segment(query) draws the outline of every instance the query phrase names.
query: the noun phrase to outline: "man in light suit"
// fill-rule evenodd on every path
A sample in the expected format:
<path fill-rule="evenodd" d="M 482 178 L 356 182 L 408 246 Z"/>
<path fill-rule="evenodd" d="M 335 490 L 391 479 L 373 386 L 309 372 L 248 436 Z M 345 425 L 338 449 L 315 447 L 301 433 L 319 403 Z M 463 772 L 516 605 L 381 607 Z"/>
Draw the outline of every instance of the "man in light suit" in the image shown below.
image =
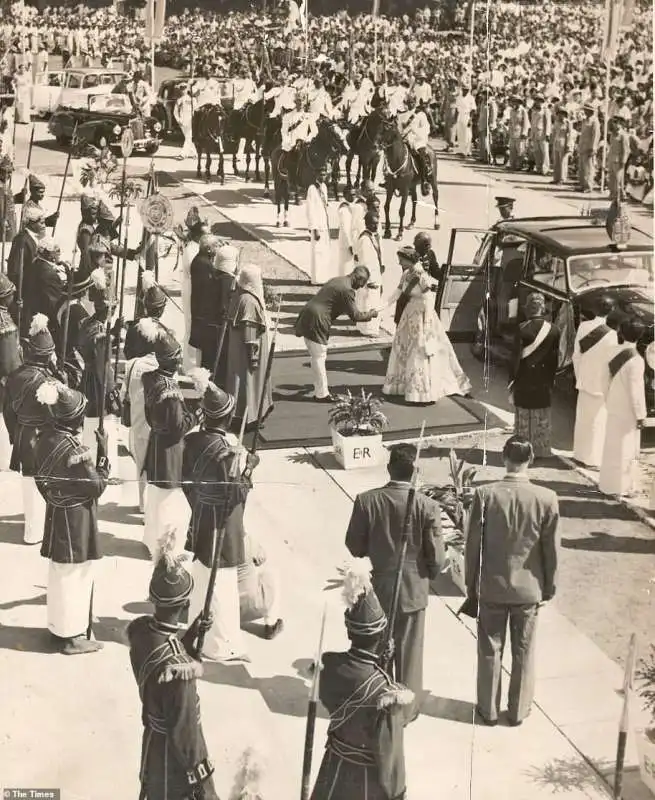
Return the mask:
<path fill-rule="evenodd" d="M 503 451 L 506 474 L 503 479 L 476 489 L 471 506 L 465 553 L 465 577 L 469 602 L 479 604 L 477 623 L 478 644 L 477 713 L 485 725 L 496 725 L 498 721 L 501 687 L 502 661 L 507 628 L 509 622 L 512 656 L 507 717 L 509 725 L 518 726 L 529 713 L 534 695 L 536 626 L 539 606 L 555 596 L 558 554 L 557 549 L 559 513 L 557 496 L 552 490 L 530 483 L 528 469 L 533 459 L 532 444 L 521 436 L 512 436 L 505 444 Z"/>
<path fill-rule="evenodd" d="M 397 613 L 394 630 L 394 678 L 413 691 L 416 699 L 406 710 L 406 723 L 413 721 L 419 714 L 420 696 L 423 690 L 423 658 L 425 615 L 429 592 L 429 581 L 435 578 L 447 563 L 445 548 L 441 534 L 440 509 L 435 501 L 418 492 L 415 496 L 410 522 L 408 548 L 401 578 Z M 399 444 L 391 447 L 388 468 L 390 480 L 385 486 L 362 493 L 356 497 L 346 536 L 346 546 L 354 557 L 369 557 L 373 565 L 372 584 L 386 614 L 390 613 L 403 527 L 416 455 L 416 446 L 411 444 Z"/>

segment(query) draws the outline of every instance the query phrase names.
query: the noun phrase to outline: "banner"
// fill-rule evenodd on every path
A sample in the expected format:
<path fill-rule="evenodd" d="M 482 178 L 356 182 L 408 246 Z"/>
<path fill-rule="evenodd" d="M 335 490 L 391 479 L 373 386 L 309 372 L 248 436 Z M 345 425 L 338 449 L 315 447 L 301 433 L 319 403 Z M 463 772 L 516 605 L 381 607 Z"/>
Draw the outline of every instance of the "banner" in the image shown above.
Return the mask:
<path fill-rule="evenodd" d="M 605 61 L 613 61 L 617 54 L 619 35 L 621 28 L 628 27 L 633 23 L 634 0 L 606 0 L 605 8 L 604 33 L 601 55 Z"/>
<path fill-rule="evenodd" d="M 374 17 L 378 17 L 380 12 L 380 0 L 373 0 L 372 16 Z"/>
<path fill-rule="evenodd" d="M 150 41 L 160 41 L 163 35 L 165 25 L 166 11 L 166 0 L 148 0 L 145 11 L 145 38 Z"/>

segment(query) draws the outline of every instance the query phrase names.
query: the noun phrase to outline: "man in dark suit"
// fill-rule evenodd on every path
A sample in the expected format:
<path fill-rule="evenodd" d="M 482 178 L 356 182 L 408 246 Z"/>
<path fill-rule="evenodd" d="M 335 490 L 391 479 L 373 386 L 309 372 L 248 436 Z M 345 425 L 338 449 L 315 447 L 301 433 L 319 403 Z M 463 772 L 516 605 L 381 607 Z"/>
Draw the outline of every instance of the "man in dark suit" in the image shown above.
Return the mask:
<path fill-rule="evenodd" d="M 35 207 L 26 208 L 23 217 L 23 227 L 15 236 L 12 242 L 7 262 L 7 275 L 17 288 L 16 303 L 23 303 L 20 328 L 21 336 L 26 336 L 33 316 L 32 301 L 34 294 L 34 283 L 33 264 L 37 256 L 39 242 L 46 235 L 46 226 L 42 212 Z"/>
<path fill-rule="evenodd" d="M 502 452 L 507 475 L 501 480 L 476 489 L 471 506 L 465 556 L 465 576 L 469 601 L 479 605 L 477 624 L 478 639 L 477 712 L 486 725 L 497 725 L 501 690 L 502 661 L 507 627 L 509 621 L 512 658 L 508 704 L 508 723 L 516 727 L 529 714 L 534 692 L 534 663 L 537 616 L 540 604 L 553 598 L 556 587 L 559 510 L 557 496 L 552 490 L 530 483 L 528 469 L 534 456 L 530 441 L 514 435 L 505 444 Z"/>
<path fill-rule="evenodd" d="M 406 723 L 418 717 L 420 697 L 423 687 L 423 656 L 425 616 L 429 592 L 429 583 L 447 563 L 445 548 L 441 535 L 440 510 L 437 502 L 417 492 L 410 520 L 408 548 L 401 578 L 397 613 L 394 630 L 394 678 L 415 692 L 414 702 L 407 708 Z M 388 468 L 390 480 L 385 486 L 362 493 L 356 497 L 346 536 L 346 546 L 354 557 L 370 557 L 373 567 L 373 586 L 387 615 L 390 613 L 403 527 L 416 455 L 416 446 L 411 444 L 399 444 L 391 447 Z"/>
<path fill-rule="evenodd" d="M 326 282 L 302 309 L 296 322 L 295 331 L 296 336 L 303 337 L 310 357 L 315 389 L 314 399 L 319 402 L 333 402 L 334 398 L 330 394 L 326 368 L 328 344 L 332 324 L 338 317 L 346 315 L 355 323 L 368 321 L 378 316 L 377 308 L 363 313 L 357 310 L 355 302 L 355 291 L 367 285 L 371 272 L 364 266 L 358 265 L 350 275 L 336 277 Z"/>

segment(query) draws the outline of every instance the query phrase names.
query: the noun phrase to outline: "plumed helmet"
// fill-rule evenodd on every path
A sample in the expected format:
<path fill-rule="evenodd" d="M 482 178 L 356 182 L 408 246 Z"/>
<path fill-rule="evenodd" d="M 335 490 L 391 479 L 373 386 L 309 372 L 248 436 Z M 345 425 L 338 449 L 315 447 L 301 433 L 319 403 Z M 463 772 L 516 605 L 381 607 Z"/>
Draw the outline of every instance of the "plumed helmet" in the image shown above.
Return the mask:
<path fill-rule="evenodd" d="M 33 318 L 30 325 L 27 338 L 24 343 L 25 345 L 26 356 L 29 360 L 48 361 L 51 356 L 55 351 L 55 344 L 48 327 L 49 320 L 47 316 L 43 314 L 36 314 Z"/>
<path fill-rule="evenodd" d="M 152 271 L 146 269 L 142 274 L 142 284 L 144 305 L 149 316 L 160 316 L 167 303 L 167 296 L 155 280 Z"/>
<path fill-rule="evenodd" d="M 368 558 L 355 559 L 344 568 L 344 582 L 342 595 L 347 607 L 345 614 L 345 623 L 349 638 L 366 637 L 378 637 L 387 628 L 387 617 L 373 588 L 371 580 L 372 564 Z"/>
<path fill-rule="evenodd" d="M 48 406 L 50 413 L 55 420 L 66 423 L 75 421 L 82 417 L 87 405 L 87 400 L 84 394 L 57 381 L 46 381 L 37 388 L 36 398 L 39 403 Z"/>
<path fill-rule="evenodd" d="M 185 219 L 185 223 L 186 227 L 190 230 L 196 229 L 205 224 L 207 222 L 199 215 L 199 210 L 197 206 L 192 206 L 189 210 Z"/>
<path fill-rule="evenodd" d="M 4 154 L 0 159 L 0 176 L 5 177 L 9 176 L 13 172 L 14 166 L 12 160 L 8 154 Z"/>
<path fill-rule="evenodd" d="M 183 565 L 183 558 L 174 555 L 175 545 L 175 529 L 169 528 L 162 535 L 153 554 L 153 560 L 155 564 L 149 587 L 150 600 L 159 608 L 175 608 L 185 603 L 190 596 L 193 589 L 193 580 L 190 574 Z"/>
<path fill-rule="evenodd" d="M 115 220 L 115 216 L 113 212 L 107 205 L 104 201 L 100 200 L 99 202 L 98 215 L 98 219 L 112 224 Z"/>
<path fill-rule="evenodd" d="M 160 329 L 154 343 L 154 349 L 156 358 L 159 365 L 166 365 L 170 364 L 178 359 L 182 350 L 181 345 L 170 330 L 161 324 Z"/>
<path fill-rule="evenodd" d="M 30 193 L 37 191 L 45 191 L 45 183 L 39 178 L 35 174 L 30 174 L 28 178 L 28 185 Z"/>
<path fill-rule="evenodd" d="M 192 380 L 197 391 L 199 391 L 202 395 L 201 405 L 206 416 L 212 419 L 221 419 L 230 415 L 235 407 L 235 399 L 233 395 L 229 394 L 215 384 L 210 379 L 211 376 L 209 370 L 202 368 L 195 368 L 189 371 L 189 376 Z"/>

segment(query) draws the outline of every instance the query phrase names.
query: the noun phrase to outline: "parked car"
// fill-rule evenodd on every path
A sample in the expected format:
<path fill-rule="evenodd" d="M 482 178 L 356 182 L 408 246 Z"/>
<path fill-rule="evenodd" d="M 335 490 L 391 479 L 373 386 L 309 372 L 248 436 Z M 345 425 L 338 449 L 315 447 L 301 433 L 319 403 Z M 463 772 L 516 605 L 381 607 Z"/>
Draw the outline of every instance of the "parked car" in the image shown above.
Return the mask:
<path fill-rule="evenodd" d="M 90 94 L 96 95 L 111 92 L 112 88 L 125 76 L 124 71 L 92 68 L 84 69 L 72 69 L 53 70 L 38 74 L 32 89 L 32 104 L 35 114 L 40 117 L 46 117 L 53 113 L 58 106 L 64 106 L 70 108 L 85 108 Z"/>
<path fill-rule="evenodd" d="M 163 80 L 158 89 L 157 101 L 151 111 L 152 116 L 160 122 L 165 137 L 181 141 L 182 135 L 173 113 L 175 104 L 190 81 L 190 76 Z M 231 111 L 233 107 L 234 95 L 233 82 L 228 80 L 220 80 L 221 101 L 226 111 Z"/>
<path fill-rule="evenodd" d="M 49 131 L 61 145 L 69 145 L 77 124 L 77 138 L 99 147 L 109 146 L 113 150 L 120 152 L 120 141 L 124 130 L 129 126 L 134 138 L 134 151 L 142 151 L 150 155 L 157 151 L 161 142 L 162 125 L 152 117 L 141 117 L 136 113 L 128 96 L 119 94 L 106 94 L 90 96 L 85 109 L 59 107 L 49 121 Z"/>
<path fill-rule="evenodd" d="M 607 322 L 616 329 L 626 317 L 635 317 L 645 326 L 645 333 L 637 347 L 643 355 L 655 338 L 655 266 L 652 235 L 633 227 L 629 243 L 622 250 L 611 240 L 601 218 L 561 216 L 514 219 L 498 222 L 492 230 L 456 229 L 452 231 L 447 259 L 437 300 L 440 316 L 452 340 L 470 341 L 475 357 L 504 362 L 510 357 L 525 298 L 531 291 L 540 291 L 546 296 L 548 317 L 561 331 L 559 368 L 561 383 L 572 385 L 572 358 L 575 335 L 580 320 L 594 317 L 594 304 L 599 295 L 611 295 L 616 305 Z M 655 417 L 655 371 L 646 360 L 645 382 L 648 417 Z"/>

